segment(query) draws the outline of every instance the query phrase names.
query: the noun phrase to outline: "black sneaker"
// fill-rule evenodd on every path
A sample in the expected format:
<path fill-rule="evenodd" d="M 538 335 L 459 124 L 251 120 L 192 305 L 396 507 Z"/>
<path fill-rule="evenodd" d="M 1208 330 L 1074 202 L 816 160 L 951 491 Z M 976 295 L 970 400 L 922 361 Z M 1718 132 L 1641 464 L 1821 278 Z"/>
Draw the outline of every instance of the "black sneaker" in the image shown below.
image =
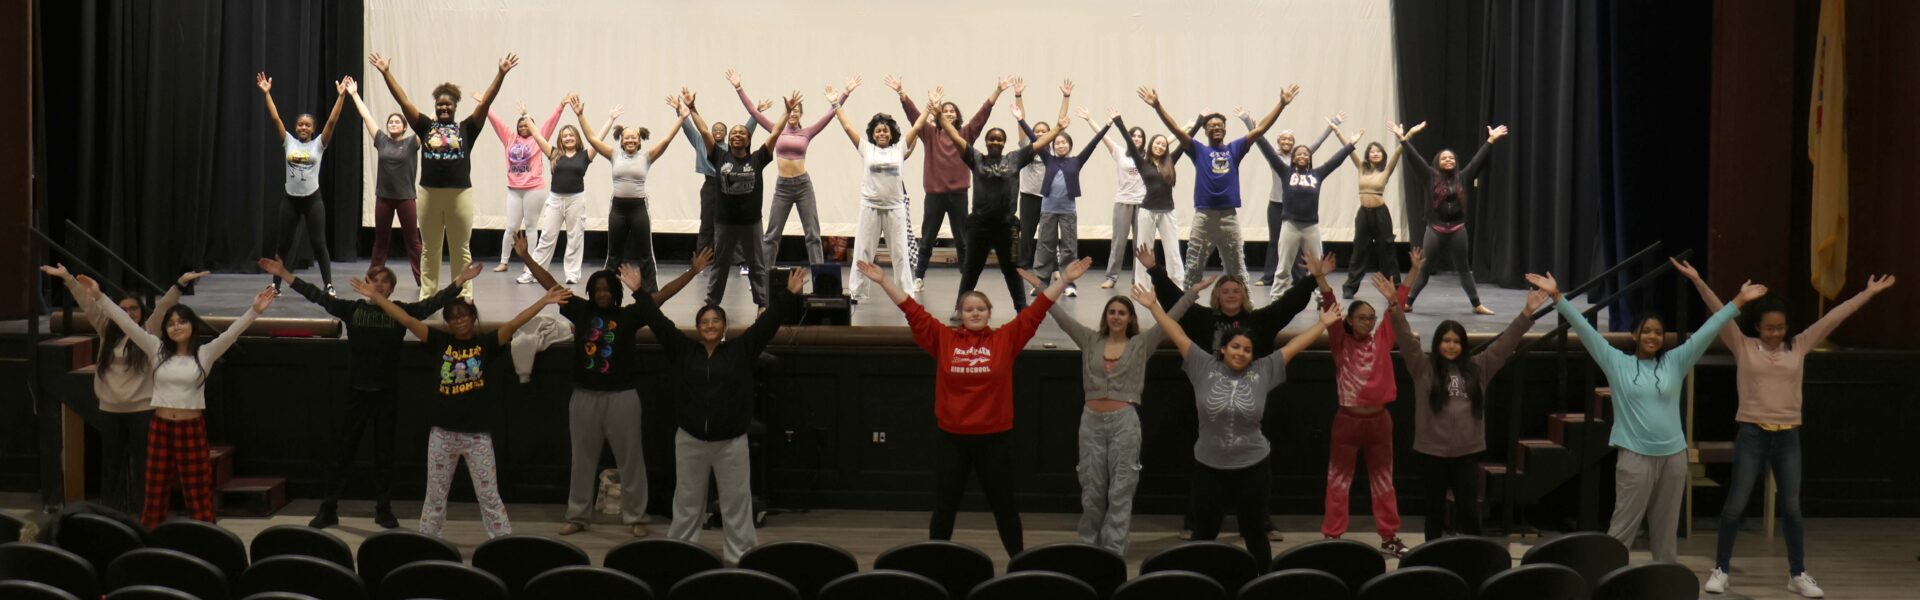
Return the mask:
<path fill-rule="evenodd" d="M 1382 553 L 1392 558 L 1401 559 L 1406 556 L 1408 549 L 1405 545 L 1399 538 L 1395 537 L 1382 542 L 1380 549 Z"/>
<path fill-rule="evenodd" d="M 329 297 L 339 297 L 335 288 L 332 284 L 325 284 L 325 291 Z"/>
<path fill-rule="evenodd" d="M 375 524 L 385 529 L 396 529 L 399 525 L 397 519 L 392 510 L 390 505 L 385 503 L 379 503 L 376 508 L 376 513 L 374 520 Z"/>
<path fill-rule="evenodd" d="M 335 509 L 323 505 L 319 511 L 309 523 L 309 527 L 317 529 L 322 529 L 338 525 L 338 519 Z"/>

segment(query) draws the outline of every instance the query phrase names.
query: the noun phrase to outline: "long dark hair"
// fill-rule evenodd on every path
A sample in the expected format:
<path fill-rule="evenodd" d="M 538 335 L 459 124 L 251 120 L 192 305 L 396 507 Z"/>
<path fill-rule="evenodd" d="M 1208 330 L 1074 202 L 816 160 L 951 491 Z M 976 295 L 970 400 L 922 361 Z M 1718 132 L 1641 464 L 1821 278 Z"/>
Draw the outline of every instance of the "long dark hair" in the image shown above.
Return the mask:
<path fill-rule="evenodd" d="M 1450 198 L 1464 198 L 1464 191 L 1460 178 L 1459 155 L 1450 149 L 1443 149 L 1434 155 L 1436 163 L 1440 155 L 1452 153 L 1455 157 L 1455 167 L 1451 170 L 1442 170 L 1436 165 L 1430 190 L 1432 199 L 1432 206 L 1436 208 L 1440 207 L 1441 203 Z"/>
<path fill-rule="evenodd" d="M 593 272 L 589 277 L 586 289 L 590 302 L 595 284 L 604 281 L 611 295 L 611 307 L 616 308 L 620 307 L 624 301 L 623 294 L 624 286 L 615 272 L 607 269 Z M 601 307 L 595 304 L 596 309 Z"/>
<path fill-rule="evenodd" d="M 1643 327 L 1650 321 L 1657 321 L 1665 324 L 1664 319 L 1656 313 L 1649 312 L 1638 317 L 1630 330 L 1636 349 L 1632 354 L 1637 358 L 1637 339 Z M 1667 349 L 1663 341 L 1662 346 L 1656 351 L 1654 359 L 1655 363 L 1654 373 L 1656 380 L 1656 386 L 1660 385 L 1659 369 L 1663 364 Z M 1635 380 L 1638 381 L 1640 368 L 1636 366 Z"/>
<path fill-rule="evenodd" d="M 1484 400 L 1480 379 L 1481 375 L 1466 352 L 1467 334 L 1462 324 L 1454 320 L 1445 320 L 1438 325 L 1430 342 L 1431 378 L 1429 400 L 1431 409 L 1435 414 L 1442 413 L 1451 396 L 1449 373 L 1449 367 L 1456 369 L 1459 373 L 1470 401 L 1472 416 L 1476 419 L 1484 418 Z M 1449 333 L 1455 334 L 1462 347 L 1462 352 L 1457 358 L 1449 360 L 1440 351 L 1442 339 Z"/>
<path fill-rule="evenodd" d="M 161 364 L 182 356 L 193 362 L 198 374 L 197 385 L 204 385 L 207 374 L 205 367 L 198 358 L 197 353 L 203 343 L 198 327 L 199 319 L 191 308 L 183 304 L 176 304 L 167 311 L 161 320 L 162 340 L 162 348 L 165 353 L 156 368 Z M 173 341 L 165 332 L 170 323 L 177 317 L 185 321 L 195 330 L 186 340 L 183 353 L 181 343 Z"/>
<path fill-rule="evenodd" d="M 1360 171 L 1363 173 L 1373 173 L 1385 170 L 1387 153 L 1383 145 L 1378 142 L 1370 142 L 1366 147 L 1361 157 Z M 1379 163 L 1375 163 L 1369 158 L 1375 149 L 1381 150 L 1382 158 Z"/>
<path fill-rule="evenodd" d="M 100 346 L 96 352 L 95 362 L 102 372 L 124 367 L 130 368 L 136 365 L 148 365 L 149 358 L 145 351 L 136 344 L 126 343 L 126 354 L 123 360 L 113 360 L 113 352 L 127 337 L 125 332 L 116 326 L 103 328 L 99 333 L 100 337 Z M 138 321 L 143 325 L 152 310 L 141 303 L 142 318 Z"/>
<path fill-rule="evenodd" d="M 965 126 L 965 115 L 954 102 L 944 102 L 934 109 L 942 112 L 949 107 L 953 108 L 955 115 L 955 119 L 953 125 L 956 130 L 963 130 Z M 942 115 L 935 115 L 934 118 L 942 118 Z M 894 131 L 898 132 L 897 126 Z M 896 136 L 900 135 L 896 132 Z M 939 124 L 935 123 L 936 127 Z"/>

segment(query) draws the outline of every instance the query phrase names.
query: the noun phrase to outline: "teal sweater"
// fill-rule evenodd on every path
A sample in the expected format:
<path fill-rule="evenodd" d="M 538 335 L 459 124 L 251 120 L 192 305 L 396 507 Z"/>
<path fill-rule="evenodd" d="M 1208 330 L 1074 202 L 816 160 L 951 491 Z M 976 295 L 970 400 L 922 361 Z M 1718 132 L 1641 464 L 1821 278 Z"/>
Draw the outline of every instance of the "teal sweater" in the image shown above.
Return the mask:
<path fill-rule="evenodd" d="M 1615 420 L 1609 445 L 1649 456 L 1670 456 L 1686 451 L 1687 445 L 1679 408 L 1686 376 L 1722 327 L 1740 311 L 1730 303 L 1717 312 L 1688 340 L 1656 360 L 1644 360 L 1611 346 L 1566 299 L 1562 298 L 1555 303 L 1556 311 L 1572 324 L 1573 330 L 1605 375 L 1610 387 Z"/>

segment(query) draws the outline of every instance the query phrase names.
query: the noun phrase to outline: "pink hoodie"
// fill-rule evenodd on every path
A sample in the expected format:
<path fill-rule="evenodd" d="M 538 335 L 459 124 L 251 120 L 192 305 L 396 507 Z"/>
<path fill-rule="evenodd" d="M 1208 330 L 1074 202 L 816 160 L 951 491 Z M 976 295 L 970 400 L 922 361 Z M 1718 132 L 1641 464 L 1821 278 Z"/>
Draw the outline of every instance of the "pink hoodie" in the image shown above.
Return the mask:
<path fill-rule="evenodd" d="M 545 185 L 542 155 L 538 143 L 530 137 L 520 137 L 517 132 L 517 123 L 507 123 L 495 112 L 490 110 L 488 115 L 492 128 L 497 134 L 506 150 L 508 188 L 516 190 L 528 190 L 541 188 Z M 561 103 L 539 129 L 538 134 L 542 139 L 550 137 L 566 105 Z"/>

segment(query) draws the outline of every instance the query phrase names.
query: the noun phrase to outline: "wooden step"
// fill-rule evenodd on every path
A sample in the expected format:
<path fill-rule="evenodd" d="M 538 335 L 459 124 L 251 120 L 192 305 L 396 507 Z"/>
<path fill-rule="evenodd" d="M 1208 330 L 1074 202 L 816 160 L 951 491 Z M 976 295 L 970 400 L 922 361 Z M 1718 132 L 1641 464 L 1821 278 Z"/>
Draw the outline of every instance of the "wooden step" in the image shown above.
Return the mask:
<path fill-rule="evenodd" d="M 92 365 L 94 361 L 95 347 L 95 338 L 84 336 L 64 336 L 40 342 L 40 347 L 58 349 L 67 359 L 66 369 L 71 370 Z"/>
<path fill-rule="evenodd" d="M 224 485 L 216 487 L 219 494 L 219 514 L 227 516 L 253 516 L 260 517 L 271 516 L 288 503 L 284 477 L 243 477 L 232 479 Z"/>
<path fill-rule="evenodd" d="M 1603 442 L 1606 436 L 1608 424 L 1606 420 L 1597 417 L 1589 420 L 1585 413 L 1577 412 L 1564 412 L 1548 414 L 1548 439 L 1559 445 L 1573 447 L 1577 444 L 1570 440 L 1572 430 L 1583 427 L 1591 427 L 1595 429 L 1589 435 L 1598 435 Z"/>
<path fill-rule="evenodd" d="M 1609 387 L 1598 387 L 1594 389 L 1594 413 L 1599 420 L 1609 420 L 1611 417 L 1611 391 Z"/>
<path fill-rule="evenodd" d="M 214 478 L 213 485 L 216 490 L 221 489 L 233 479 L 233 459 L 234 447 L 230 445 L 215 445 L 210 448 L 209 460 Z"/>
<path fill-rule="evenodd" d="M 1732 464 L 1735 454 L 1733 441 L 1698 441 L 1690 453 L 1693 463 L 1702 464 Z"/>
<path fill-rule="evenodd" d="M 1538 452 L 1554 450 L 1564 450 L 1565 447 L 1555 443 L 1551 440 L 1534 438 L 1522 438 L 1517 443 L 1515 466 L 1523 474 L 1528 472 L 1527 460 L 1529 456 Z"/>
<path fill-rule="evenodd" d="M 929 264 L 938 265 L 942 264 L 951 265 L 959 264 L 961 257 L 957 250 L 951 247 L 935 247 L 929 258 Z M 892 262 L 892 248 L 883 245 L 875 251 L 874 264 L 891 266 Z M 993 255 L 990 254 L 988 265 L 997 264 Z"/>

